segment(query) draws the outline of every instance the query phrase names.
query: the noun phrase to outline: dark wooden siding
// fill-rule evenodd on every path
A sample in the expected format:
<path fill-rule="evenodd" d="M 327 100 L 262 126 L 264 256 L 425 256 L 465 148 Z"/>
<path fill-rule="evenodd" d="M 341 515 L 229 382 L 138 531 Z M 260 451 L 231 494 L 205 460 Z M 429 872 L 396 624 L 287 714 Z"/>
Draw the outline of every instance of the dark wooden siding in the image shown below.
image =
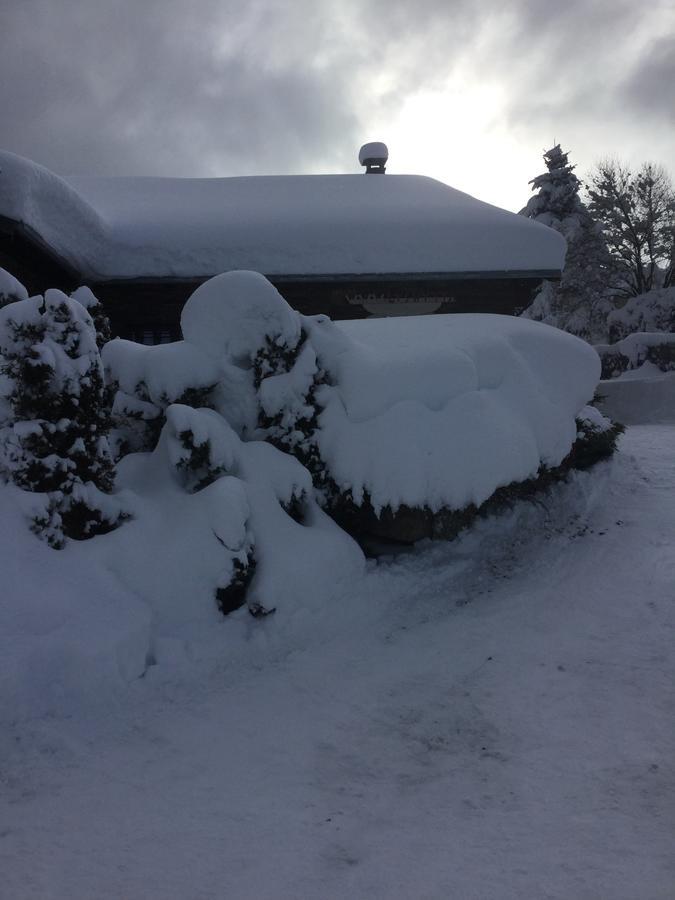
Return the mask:
<path fill-rule="evenodd" d="M 379 279 L 319 280 L 288 281 L 271 277 L 273 282 L 291 306 L 306 315 L 325 313 L 336 319 L 350 319 L 367 317 L 373 314 L 364 305 L 372 307 L 390 302 L 395 306 L 410 300 L 410 315 L 416 311 L 415 301 L 437 307 L 430 311 L 441 313 L 495 313 L 511 315 L 521 312 L 531 301 L 541 277 L 414 279 L 398 280 L 392 277 Z M 180 313 L 185 302 L 200 282 L 159 281 L 108 282 L 90 285 L 109 313 L 114 333 L 120 336 L 145 342 L 180 339 Z"/>
<path fill-rule="evenodd" d="M 31 294 L 40 294 L 49 288 L 58 288 L 65 291 L 72 291 L 82 283 L 77 272 L 54 254 L 50 253 L 46 245 L 40 243 L 36 235 L 24 226 L 0 216 L 0 266 L 9 272 L 23 284 Z"/>

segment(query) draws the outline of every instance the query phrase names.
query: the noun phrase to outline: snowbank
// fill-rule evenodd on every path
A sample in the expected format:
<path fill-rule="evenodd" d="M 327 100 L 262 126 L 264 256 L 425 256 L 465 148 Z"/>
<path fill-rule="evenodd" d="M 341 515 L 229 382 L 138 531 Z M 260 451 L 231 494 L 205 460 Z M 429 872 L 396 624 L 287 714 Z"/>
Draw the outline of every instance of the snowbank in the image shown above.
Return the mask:
<path fill-rule="evenodd" d="M 428 177 L 390 174 L 381 179 L 356 175 L 304 176 L 267 176 L 211 179 L 59 177 L 29 161 L 7 153 L 0 153 L 0 215 L 28 225 L 55 251 L 76 266 L 85 278 L 174 277 L 208 276 L 232 269 L 258 270 L 270 275 L 349 275 L 388 273 L 544 271 L 557 272 L 563 267 L 566 241 L 549 228 L 478 200 Z"/>
<path fill-rule="evenodd" d="M 0 718 L 3 722 L 42 715 L 69 715 L 75 710 L 106 705 L 112 697 L 145 671 L 150 643 L 151 615 L 149 608 L 110 572 L 108 546 L 100 537 L 86 543 L 71 543 L 61 551 L 53 550 L 29 532 L 25 516 L 25 493 L 0 483 L 0 546 L 2 550 L 2 590 L 0 600 Z"/>
<path fill-rule="evenodd" d="M 249 608 L 277 609 L 286 622 L 302 611 L 331 604 L 348 583 L 362 576 L 365 561 L 358 545 L 318 508 L 312 496 L 310 475 L 296 460 L 261 442 L 243 443 L 216 412 L 171 406 L 156 452 L 129 455 L 119 464 L 118 489 L 132 518 L 113 533 L 84 542 L 69 542 L 62 551 L 52 551 L 27 530 L 26 493 L 0 484 L 0 538 L 3 586 L 0 607 L 0 722 L 48 714 L 60 716 L 107 705 L 153 664 L 197 667 L 244 653 L 249 617 L 245 609 L 225 619 L 218 610 L 217 591 L 231 584 L 235 560 L 255 559 L 255 569 L 247 597 Z M 222 470 L 204 488 L 190 480 L 183 466 L 180 435 L 190 428 L 197 441 L 210 442 L 211 463 Z M 295 521 L 285 509 L 294 504 L 302 521 Z"/>

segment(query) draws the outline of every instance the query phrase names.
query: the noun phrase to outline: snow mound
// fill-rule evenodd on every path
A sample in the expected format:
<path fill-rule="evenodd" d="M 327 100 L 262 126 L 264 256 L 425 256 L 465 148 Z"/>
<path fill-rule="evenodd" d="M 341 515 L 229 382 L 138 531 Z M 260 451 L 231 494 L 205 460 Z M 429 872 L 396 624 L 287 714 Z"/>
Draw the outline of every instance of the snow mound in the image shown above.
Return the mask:
<path fill-rule="evenodd" d="M 174 405 L 167 410 L 167 420 L 155 452 L 126 456 L 119 465 L 119 484 L 138 499 L 134 520 L 110 537 L 109 543 L 118 542 L 124 551 L 115 554 L 114 570 L 150 605 L 161 636 L 183 641 L 204 640 L 203 628 L 212 629 L 220 619 L 214 597 L 217 586 L 226 586 L 231 578 L 234 558 L 243 562 L 249 553 L 256 561 L 255 575 L 247 593 L 248 606 L 276 607 L 283 616 L 303 606 L 330 602 L 345 579 L 360 575 L 364 559 L 357 545 L 316 506 L 309 473 L 297 460 L 262 442 L 242 442 L 225 420 L 214 411 Z M 190 471 L 186 466 L 185 433 L 191 434 L 189 443 L 197 448 L 201 469 Z M 295 500 L 302 511 L 302 523 L 295 521 L 285 509 Z"/>
<path fill-rule="evenodd" d="M 150 611 L 144 603 L 111 574 L 100 537 L 85 543 L 76 542 L 59 551 L 52 550 L 28 531 L 24 516 L 25 492 L 0 484 L 0 544 L 4 549 L 2 560 L 2 597 L 0 603 L 0 679 L 3 701 L 0 705 L 0 721 L 17 720 L 44 715 L 68 715 L 84 707 L 95 709 L 108 703 L 113 695 L 144 673 L 151 636 Z"/>
<path fill-rule="evenodd" d="M 225 355 L 235 364 L 250 363 L 268 340 L 290 348 L 294 348 L 300 338 L 300 317 L 287 303 L 276 289 L 264 276 L 252 271 L 230 271 L 217 276 L 202 284 L 189 298 L 181 314 L 181 326 L 184 339 L 209 356 L 219 360 Z"/>
<path fill-rule="evenodd" d="M 175 401 L 183 395 L 188 388 L 207 388 L 219 381 L 220 370 L 211 358 L 207 356 L 192 344 L 185 342 L 178 342 L 149 346 L 117 338 L 107 343 L 102 350 L 102 360 L 109 380 L 113 381 L 122 391 L 131 395 L 138 384 L 143 384 L 151 402 L 164 405 Z"/>

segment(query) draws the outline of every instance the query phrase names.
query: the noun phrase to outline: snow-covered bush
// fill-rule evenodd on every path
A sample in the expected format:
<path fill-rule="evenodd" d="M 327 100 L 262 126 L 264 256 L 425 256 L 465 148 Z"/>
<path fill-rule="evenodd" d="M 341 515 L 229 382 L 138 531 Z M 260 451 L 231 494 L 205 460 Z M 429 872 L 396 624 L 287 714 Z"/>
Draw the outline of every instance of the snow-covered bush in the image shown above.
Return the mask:
<path fill-rule="evenodd" d="M 610 343 L 614 343 L 636 332 L 675 332 L 675 287 L 654 290 L 631 298 L 619 309 L 612 312 L 608 318 L 609 334 Z"/>
<path fill-rule="evenodd" d="M 194 407 L 208 407 L 214 404 L 214 394 L 224 374 L 217 366 L 187 342 L 151 346 L 147 346 L 116 338 L 105 345 L 102 355 L 107 380 L 113 393 L 113 449 L 117 458 L 131 452 L 148 452 L 155 448 L 165 421 L 166 410 L 173 402 Z"/>
<path fill-rule="evenodd" d="M 608 379 L 616 377 L 629 370 L 637 369 L 646 364 L 652 365 L 657 371 L 666 372 L 675 370 L 675 333 L 660 332 L 642 333 L 633 333 L 611 345 L 597 345 L 595 349 L 602 359 L 602 379 Z"/>
<path fill-rule="evenodd" d="M 114 340 L 105 349 L 106 365 L 119 386 L 116 408 L 130 397 L 153 405 L 148 412 L 163 424 L 167 398 L 175 400 L 188 385 L 205 387 L 213 421 L 227 421 L 242 440 L 262 439 L 296 458 L 311 473 L 312 489 L 324 508 L 356 534 L 365 523 L 392 521 L 391 533 L 411 539 L 448 533 L 438 523 L 480 507 L 499 490 L 546 477 L 566 465 L 578 433 L 575 417 L 593 395 L 601 371 L 597 354 L 582 341 L 537 323 L 502 316 L 432 316 L 333 323 L 325 316 L 304 317 L 293 311 L 272 285 L 256 273 L 230 272 L 205 282 L 187 302 L 182 319 L 184 341 L 151 349 Z M 209 429 L 199 433 L 177 430 L 176 465 L 188 490 L 197 489 L 230 469 Z M 292 499 L 286 510 L 300 520 L 303 512 Z M 403 523 L 412 517 L 418 524 L 406 530 Z M 138 396 L 139 383 L 148 399 Z M 426 524 L 419 534 L 420 515 Z"/>
<path fill-rule="evenodd" d="M 103 347 L 111 338 L 111 328 L 109 319 L 100 301 L 93 293 L 89 287 L 81 286 L 71 293 L 70 297 L 78 302 L 87 309 L 92 319 L 96 333 L 96 340 L 99 352 Z"/>
<path fill-rule="evenodd" d="M 572 463 L 576 469 L 584 469 L 589 467 L 600 460 L 608 458 L 615 452 L 618 439 L 625 430 L 623 425 L 612 421 L 606 417 L 593 405 L 588 405 L 581 410 L 576 418 L 578 433 L 572 451 Z"/>
<path fill-rule="evenodd" d="M 437 316 L 333 323 L 325 316 L 303 317 L 294 312 L 262 276 L 240 272 L 220 276 L 203 285 L 187 303 L 183 332 L 217 363 L 238 367 L 255 401 L 258 428 L 239 431 L 243 436 L 258 436 L 297 458 L 311 473 L 315 492 L 326 509 L 353 528 L 355 520 L 396 518 L 398 529 L 409 510 L 424 511 L 436 522 L 449 512 L 480 506 L 500 488 L 538 478 L 544 470 L 554 471 L 568 458 L 577 435 L 576 414 L 592 396 L 599 377 L 599 361 L 595 352 L 581 341 L 535 323 L 499 316 Z M 221 397 L 220 412 L 230 420 L 227 395 Z"/>
<path fill-rule="evenodd" d="M 119 522 L 120 510 L 108 496 L 113 486 L 113 466 L 107 439 L 110 420 L 102 369 L 93 322 L 83 306 L 57 290 L 48 290 L 45 295 L 11 303 L 0 311 L 0 466 L 4 475 L 22 490 L 41 495 L 42 509 L 34 505 L 33 528 L 55 547 L 63 546 L 64 537 L 81 539 L 110 530 Z"/>
<path fill-rule="evenodd" d="M 209 552 L 206 545 L 215 539 L 220 565 L 212 568 L 212 589 L 218 608 L 226 614 L 247 603 L 250 612 L 258 617 L 272 610 L 280 600 L 286 603 L 293 586 L 316 586 L 327 571 L 336 582 L 342 572 L 358 571 L 364 561 L 356 545 L 320 511 L 313 496 L 311 478 L 307 470 L 292 457 L 261 441 L 242 441 L 225 419 L 215 411 L 173 404 L 166 410 L 166 422 L 154 454 L 137 454 L 125 461 L 155 475 L 126 479 L 123 464 L 122 482 L 137 490 L 150 491 L 163 504 L 177 492 L 171 504 L 176 520 L 173 526 L 177 540 L 194 544 L 194 534 L 183 534 L 182 525 L 211 536 L 187 564 L 199 567 Z M 202 524 L 196 526 L 194 516 L 201 517 Z M 167 472 L 170 479 L 162 481 L 162 472 Z M 290 511 L 301 511 L 301 516 L 293 516 Z"/>

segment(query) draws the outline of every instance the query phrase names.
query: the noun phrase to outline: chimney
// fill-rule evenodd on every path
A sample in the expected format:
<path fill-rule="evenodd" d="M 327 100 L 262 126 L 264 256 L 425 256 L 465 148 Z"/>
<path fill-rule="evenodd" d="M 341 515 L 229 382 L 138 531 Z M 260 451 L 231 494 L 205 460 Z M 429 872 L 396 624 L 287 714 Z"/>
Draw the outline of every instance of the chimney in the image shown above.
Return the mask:
<path fill-rule="evenodd" d="M 371 142 L 363 145 L 359 152 L 359 163 L 366 168 L 366 174 L 384 174 L 386 170 L 386 165 L 388 158 L 388 150 L 386 144 L 379 142 Z"/>

